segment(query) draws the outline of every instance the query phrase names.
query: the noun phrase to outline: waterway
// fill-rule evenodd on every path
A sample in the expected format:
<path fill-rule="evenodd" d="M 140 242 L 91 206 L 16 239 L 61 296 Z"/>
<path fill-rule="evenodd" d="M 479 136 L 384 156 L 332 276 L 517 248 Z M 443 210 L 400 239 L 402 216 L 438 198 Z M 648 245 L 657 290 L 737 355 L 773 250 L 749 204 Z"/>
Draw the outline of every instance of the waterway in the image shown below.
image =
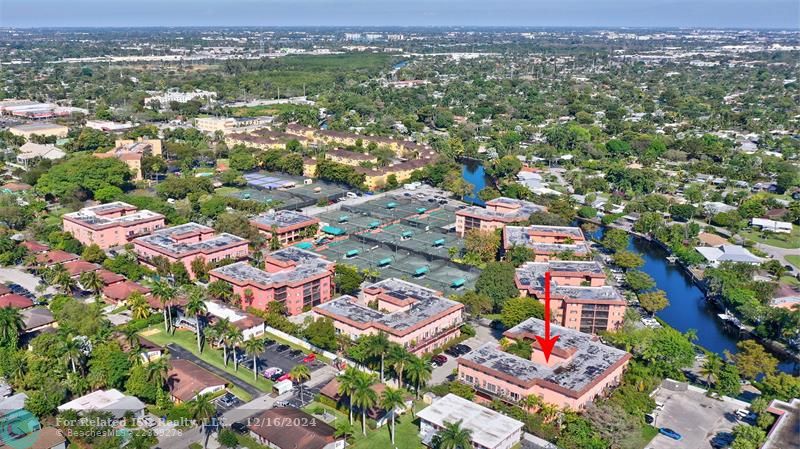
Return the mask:
<path fill-rule="evenodd" d="M 724 324 L 716 315 L 721 312 L 705 299 L 705 295 L 680 265 L 670 264 L 666 259 L 668 253 L 657 244 L 635 236 L 630 236 L 628 249 L 641 254 L 645 262 L 641 270 L 647 273 L 655 280 L 657 288 L 665 292 L 670 303 L 668 307 L 657 313 L 658 317 L 681 333 L 692 329 L 696 331 L 698 338 L 696 343 L 708 350 L 721 356 L 726 352 L 737 353 L 736 345 L 739 340 L 738 330 Z M 796 369 L 794 362 L 782 361 L 778 367 L 783 371 L 791 373 Z M 602 228 L 592 235 L 599 239 L 604 232 Z"/>
<path fill-rule="evenodd" d="M 472 159 L 464 159 L 462 162 L 462 178 L 474 187 L 472 193 L 462 198 L 465 202 L 482 206 L 486 204 L 478 198 L 478 193 L 491 181 L 486 174 L 482 165 L 479 161 Z"/>

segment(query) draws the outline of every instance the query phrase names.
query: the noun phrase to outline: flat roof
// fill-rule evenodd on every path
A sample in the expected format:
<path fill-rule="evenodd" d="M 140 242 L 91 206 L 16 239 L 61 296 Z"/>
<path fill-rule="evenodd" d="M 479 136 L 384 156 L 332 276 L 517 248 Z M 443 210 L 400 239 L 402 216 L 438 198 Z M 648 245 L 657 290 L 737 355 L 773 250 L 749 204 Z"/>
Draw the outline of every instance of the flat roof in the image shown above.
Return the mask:
<path fill-rule="evenodd" d="M 773 400 L 769 405 L 768 412 L 778 415 L 778 418 L 773 425 L 768 434 L 767 440 L 761 449 L 796 449 L 800 448 L 800 399 L 795 398 L 788 402 Z"/>
<path fill-rule="evenodd" d="M 604 376 L 606 372 L 628 359 L 630 355 L 624 351 L 604 344 L 595 336 L 551 324 L 551 334 L 560 336 L 554 349 L 572 353 L 571 357 L 565 362 L 548 366 L 505 352 L 495 343 L 489 342 L 461 357 L 458 361 L 465 360 L 484 368 L 504 374 L 527 384 L 542 382 L 574 392 L 576 396 Z M 544 335 L 544 321 L 534 318 L 530 318 L 505 332 L 505 336 L 518 337 L 534 340 L 534 335 Z"/>
<path fill-rule="evenodd" d="M 389 278 L 366 287 L 365 291 L 380 289 L 380 295 L 386 295 L 401 302 L 407 303 L 407 307 L 403 306 L 403 309 L 388 313 L 373 309 L 359 303 L 352 296 L 343 296 L 318 306 L 314 309 L 322 314 L 336 318 L 343 318 L 353 322 L 369 326 L 375 326 L 394 333 L 404 333 L 412 328 L 418 327 L 438 318 L 444 314 L 453 312 L 463 307 L 460 303 L 443 297 L 436 291 L 395 278 Z"/>
<path fill-rule="evenodd" d="M 107 410 L 122 411 L 133 410 L 137 411 L 145 408 L 145 404 L 138 399 L 134 397 L 126 395 L 115 389 L 99 390 L 92 392 L 57 407 L 59 411 L 72 410 L 78 411 L 101 410 Z"/>
<path fill-rule="evenodd" d="M 441 427 L 446 423 L 461 422 L 461 428 L 471 430 L 470 440 L 482 447 L 493 448 L 497 446 L 523 427 L 523 423 L 500 413 L 451 393 L 436 400 L 429 406 L 417 413 L 417 417 Z"/>
<path fill-rule="evenodd" d="M 294 266 L 275 272 L 268 272 L 253 266 L 246 262 L 240 262 L 227 265 L 211 270 L 212 274 L 234 281 L 238 284 L 253 283 L 267 287 L 278 284 L 290 284 L 305 280 L 328 272 L 333 263 L 318 254 L 295 247 L 288 247 L 272 253 L 268 256 L 282 262 L 293 262 Z"/>
<path fill-rule="evenodd" d="M 138 210 L 135 206 L 122 202 L 114 202 L 85 208 L 75 212 L 64 214 L 63 218 L 76 222 L 89 227 L 96 228 L 106 227 L 115 225 L 126 226 L 135 224 L 140 222 L 161 219 L 165 217 L 161 214 L 147 210 Z M 123 211 L 124 215 L 111 217 L 105 215 Z"/>
<path fill-rule="evenodd" d="M 596 261 L 551 261 L 547 262 L 528 262 L 516 269 L 515 278 L 518 287 L 526 289 L 530 291 L 543 292 L 545 285 L 545 273 L 549 272 L 558 274 L 569 273 L 586 276 L 597 277 L 605 276 L 602 266 Z M 612 286 L 605 285 L 596 287 L 586 286 L 559 285 L 557 279 L 551 278 L 551 293 L 555 296 L 572 299 L 621 301 L 625 300 L 620 292 Z"/>
<path fill-rule="evenodd" d="M 191 222 L 185 224 L 159 230 L 155 231 L 150 235 L 134 239 L 134 241 L 164 252 L 167 252 L 179 256 L 199 252 L 207 253 L 222 249 L 237 244 L 248 243 L 248 240 L 228 233 L 219 233 L 210 238 L 197 242 L 183 243 L 176 240 L 175 236 L 179 236 L 194 233 L 206 233 L 215 232 L 212 228 Z"/>
<path fill-rule="evenodd" d="M 274 226 L 280 229 L 303 225 L 308 225 L 319 222 L 319 220 L 315 218 L 295 211 L 287 210 L 279 210 L 274 212 L 262 214 L 255 217 L 250 221 L 258 227 L 267 230 L 271 229 Z"/>
<path fill-rule="evenodd" d="M 509 248 L 512 246 L 525 246 L 532 249 L 536 252 L 543 253 L 557 253 L 569 251 L 578 254 L 584 254 L 589 252 L 589 248 L 580 229 L 581 228 L 563 227 L 531 226 L 527 227 L 515 226 L 506 226 L 503 233 L 504 243 L 504 247 Z M 546 243 L 536 241 L 536 235 L 558 235 L 569 236 L 574 239 L 574 243 Z M 529 233 L 532 229 L 535 234 Z"/>
<path fill-rule="evenodd" d="M 503 219 L 513 221 L 520 221 L 527 220 L 534 212 L 546 211 L 545 207 L 536 204 L 528 201 L 502 197 L 500 197 L 487 202 L 487 206 L 498 205 L 508 207 L 514 207 L 517 209 L 506 211 L 497 211 L 478 206 L 470 206 L 457 211 L 456 214 L 461 215 L 472 215 L 483 218 L 496 219 Z"/>

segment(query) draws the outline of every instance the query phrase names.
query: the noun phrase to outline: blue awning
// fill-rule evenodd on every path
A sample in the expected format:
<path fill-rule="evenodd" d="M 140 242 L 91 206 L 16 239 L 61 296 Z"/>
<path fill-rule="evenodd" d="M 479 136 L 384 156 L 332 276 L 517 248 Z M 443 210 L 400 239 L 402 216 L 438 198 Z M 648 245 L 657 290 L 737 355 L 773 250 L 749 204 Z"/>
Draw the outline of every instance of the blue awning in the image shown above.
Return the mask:
<path fill-rule="evenodd" d="M 386 206 L 388 209 L 392 209 L 396 207 L 398 205 L 394 202 L 391 202 L 386 205 Z"/>
<path fill-rule="evenodd" d="M 422 207 L 421 207 L 417 209 L 417 213 L 420 214 L 424 214 L 427 210 L 426 208 Z"/>
<path fill-rule="evenodd" d="M 345 234 L 344 230 L 340 228 L 331 226 L 325 226 L 322 228 L 322 232 L 336 236 L 340 236 Z"/>
<path fill-rule="evenodd" d="M 368 226 L 370 227 L 368 228 L 374 229 L 380 226 L 381 222 L 379 221 L 372 221 L 374 222 L 370 222 Z"/>
<path fill-rule="evenodd" d="M 402 233 L 402 237 L 407 238 L 409 238 L 413 236 L 413 232 L 409 231 L 405 231 Z"/>
<path fill-rule="evenodd" d="M 457 279 L 456 279 L 451 283 L 451 287 L 453 288 L 457 288 L 462 287 L 465 283 L 466 282 L 465 279 L 461 278 Z"/>
<path fill-rule="evenodd" d="M 343 223 L 348 221 L 349 220 L 349 216 L 347 215 L 343 215 L 338 218 L 339 223 Z"/>
<path fill-rule="evenodd" d="M 308 242 L 301 242 L 294 245 L 295 247 L 306 250 L 312 249 L 313 247 L 312 243 Z"/>
<path fill-rule="evenodd" d="M 386 266 L 391 264 L 391 258 L 385 258 L 380 260 L 379 260 L 377 264 L 380 267 Z"/>
<path fill-rule="evenodd" d="M 415 270 L 415 274 L 416 276 L 420 276 L 428 272 L 429 270 L 430 269 L 426 266 L 422 267 L 421 267 Z"/>
<path fill-rule="evenodd" d="M 359 254 L 359 250 L 355 249 L 348 251 L 345 256 L 348 258 L 354 257 L 358 255 Z"/>
<path fill-rule="evenodd" d="M 433 242 L 433 246 L 440 247 L 438 246 L 443 246 L 445 242 L 445 239 L 439 239 Z"/>

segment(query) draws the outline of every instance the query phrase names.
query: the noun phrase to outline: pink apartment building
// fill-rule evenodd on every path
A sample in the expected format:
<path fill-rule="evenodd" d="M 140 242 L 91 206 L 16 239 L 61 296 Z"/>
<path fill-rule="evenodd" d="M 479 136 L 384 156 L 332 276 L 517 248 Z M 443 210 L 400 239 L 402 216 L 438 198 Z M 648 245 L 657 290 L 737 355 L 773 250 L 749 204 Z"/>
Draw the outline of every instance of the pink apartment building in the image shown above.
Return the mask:
<path fill-rule="evenodd" d="M 304 238 L 304 233 L 309 228 L 319 224 L 319 219 L 301 214 L 295 211 L 283 210 L 271 213 L 263 214 L 253 218 L 250 222 L 253 226 L 257 228 L 261 234 L 265 235 L 268 239 L 272 238 L 272 233 L 275 232 L 278 236 L 281 245 L 286 245 Z"/>
<path fill-rule="evenodd" d="M 165 226 L 165 220 L 163 215 L 146 210 L 139 211 L 135 206 L 121 202 L 113 202 L 105 204 L 84 208 L 79 211 L 63 215 L 63 230 L 70 233 L 84 245 L 96 244 L 104 249 L 127 244 L 133 238 L 147 234 Z"/>
<path fill-rule="evenodd" d="M 389 340 L 404 347 L 414 354 L 420 354 L 433 351 L 460 335 L 460 327 L 463 322 L 463 304 L 443 297 L 441 293 L 400 279 L 390 278 L 365 287 L 360 299 L 349 296 L 343 296 L 313 309 L 314 316 L 331 318 L 338 333 L 348 335 L 354 339 L 364 335 L 370 335 L 382 332 L 386 334 Z M 377 309 L 369 307 L 368 303 L 377 303 Z"/>
<path fill-rule="evenodd" d="M 531 225 L 526 227 L 516 226 L 508 226 L 503 229 L 503 246 L 506 251 L 515 246 L 524 246 L 532 249 L 535 254 L 535 262 L 545 262 L 549 260 L 563 258 L 570 260 L 587 258 L 592 254 L 582 230 L 578 227 Z"/>
<path fill-rule="evenodd" d="M 518 223 L 527 221 L 532 213 L 546 211 L 546 208 L 527 201 L 501 197 L 486 202 L 486 207 L 470 206 L 456 211 L 456 232 L 463 238 L 468 230 L 478 229 L 482 231 L 492 231 L 503 228 L 512 223 Z"/>
<path fill-rule="evenodd" d="M 185 224 L 158 230 L 147 236 L 137 238 L 133 240 L 134 250 L 142 263 L 153 269 L 152 259 L 159 256 L 166 258 L 171 263 L 180 262 L 184 264 L 191 277 L 195 277 L 191 267 L 191 262 L 197 258 L 201 259 L 207 264 L 212 264 L 226 259 L 239 260 L 248 257 L 248 240 L 228 233 L 218 233 L 212 228 L 191 222 Z"/>
<path fill-rule="evenodd" d="M 516 270 L 515 281 L 522 297 L 532 297 L 544 303 L 545 297 L 545 272 L 551 272 L 551 307 L 553 321 L 565 327 L 587 333 L 597 333 L 601 331 L 618 329 L 623 323 L 627 302 L 617 289 L 612 286 L 605 285 L 606 276 L 601 265 L 595 261 L 552 261 L 546 262 L 527 262 Z"/>
<path fill-rule="evenodd" d="M 271 253 L 266 259 L 264 271 L 245 262 L 234 263 L 211 270 L 209 274 L 212 281 L 219 280 L 227 282 L 232 285 L 234 293 L 242 298 L 242 309 L 250 307 L 265 311 L 269 303 L 275 301 L 284 303 L 288 314 L 296 315 L 331 299 L 333 288 L 334 263 L 314 253 L 295 247 L 288 247 Z"/>
<path fill-rule="evenodd" d="M 545 358 L 534 336 L 544 334 L 544 321 L 530 318 L 504 333 L 506 337 L 519 341 L 531 342 L 533 351 L 530 360 L 504 351 L 495 343 L 489 342 L 458 359 L 458 380 L 473 386 L 482 398 L 490 400 L 496 398 L 511 402 L 516 402 L 534 394 L 546 402 L 564 408 L 581 410 L 598 397 L 604 396 L 621 382 L 622 376 L 631 356 L 627 352 L 602 344 L 596 336 L 555 325 L 551 326 L 551 334 L 560 336 L 548 362 Z"/>

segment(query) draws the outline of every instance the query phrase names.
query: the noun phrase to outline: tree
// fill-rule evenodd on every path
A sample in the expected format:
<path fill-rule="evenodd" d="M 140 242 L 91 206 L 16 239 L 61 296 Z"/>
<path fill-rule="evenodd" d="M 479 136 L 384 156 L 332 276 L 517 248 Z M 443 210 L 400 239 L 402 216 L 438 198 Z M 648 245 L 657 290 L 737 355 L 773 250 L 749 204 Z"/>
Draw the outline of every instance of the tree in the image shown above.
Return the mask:
<path fill-rule="evenodd" d="M 209 283 L 207 290 L 209 296 L 217 300 L 220 300 L 226 302 L 230 302 L 233 298 L 233 289 L 231 284 L 227 282 L 219 280 L 216 280 Z"/>
<path fill-rule="evenodd" d="M 507 300 L 503 305 L 501 313 L 500 321 L 507 329 L 515 326 L 525 320 L 531 317 L 539 318 L 543 318 L 544 314 L 544 306 L 536 299 L 529 297 L 520 297 Z"/>
<path fill-rule="evenodd" d="M 50 194 L 57 198 L 64 200 L 72 198 L 83 199 L 92 195 L 100 189 L 109 186 L 115 186 L 124 190 L 130 185 L 131 171 L 125 163 L 113 158 L 97 158 L 91 155 L 76 155 L 55 165 L 38 179 L 35 189 L 42 194 Z"/>
<path fill-rule="evenodd" d="M 787 373 L 779 372 L 776 374 L 766 374 L 758 386 L 764 396 L 769 397 L 774 397 L 785 401 L 789 401 L 793 398 L 800 397 L 800 378 Z"/>
<path fill-rule="evenodd" d="M 402 390 L 389 387 L 387 387 L 384 391 L 381 397 L 381 406 L 390 415 L 391 421 L 391 441 L 394 446 L 395 442 L 395 429 L 396 425 L 395 423 L 396 415 L 395 410 L 405 406 L 405 403 Z"/>
<path fill-rule="evenodd" d="M 126 301 L 128 307 L 131 312 L 133 318 L 138 320 L 147 318 L 150 314 L 150 307 L 148 302 L 145 296 L 140 292 L 136 291 L 129 296 Z"/>
<path fill-rule="evenodd" d="M 205 291 L 198 287 L 190 289 L 188 296 L 187 303 L 185 306 L 186 313 L 189 315 L 194 315 L 196 322 L 196 333 L 198 349 L 202 354 L 203 347 L 201 342 L 202 334 L 202 330 L 201 315 L 205 314 L 207 310 L 205 303 Z"/>
<path fill-rule="evenodd" d="M 483 231 L 479 229 L 472 229 L 466 232 L 465 241 L 465 248 L 468 254 L 473 254 L 482 262 L 488 262 L 495 259 L 498 250 L 500 245 L 500 236 L 495 231 Z"/>
<path fill-rule="evenodd" d="M 208 275 L 208 268 L 203 258 L 197 257 L 192 260 L 190 264 L 192 272 L 195 278 L 203 282 L 207 281 Z"/>
<path fill-rule="evenodd" d="M 601 242 L 603 246 L 615 252 L 621 251 L 627 248 L 629 238 L 626 232 L 620 229 L 612 228 L 607 230 Z"/>
<path fill-rule="evenodd" d="M 639 270 L 632 270 L 625 273 L 625 280 L 628 285 L 634 292 L 639 293 L 650 289 L 656 286 L 655 280 L 648 274 Z"/>
<path fill-rule="evenodd" d="M 224 338 L 231 349 L 231 353 L 233 354 L 234 368 L 235 371 L 238 371 L 238 364 L 237 349 L 239 344 L 243 342 L 243 334 L 241 329 L 235 326 L 228 324 L 223 338 Z"/>
<path fill-rule="evenodd" d="M 343 264 L 336 264 L 334 282 L 339 293 L 347 295 L 351 295 L 357 292 L 360 288 L 361 283 L 364 281 L 364 275 L 356 268 Z"/>
<path fill-rule="evenodd" d="M 331 319 L 327 318 L 320 318 L 310 322 L 303 332 L 303 335 L 309 343 L 317 347 L 327 350 L 335 350 L 337 346 L 336 337 L 336 331 Z"/>
<path fill-rule="evenodd" d="M 731 449 L 758 449 L 766 438 L 766 434 L 765 431 L 757 427 L 744 424 L 740 424 L 733 427 L 734 440 L 731 446 Z"/>
<path fill-rule="evenodd" d="M 405 348 L 399 345 L 391 344 L 387 352 L 387 356 L 388 362 L 398 377 L 398 383 L 402 388 L 403 382 L 403 374 L 406 367 L 410 361 L 412 356 Z"/>
<path fill-rule="evenodd" d="M 346 441 L 349 436 L 354 434 L 355 430 L 351 422 L 345 421 L 336 420 L 334 428 L 335 428 L 335 432 L 334 436 L 337 438 L 344 438 Z"/>
<path fill-rule="evenodd" d="M 638 268 L 644 264 L 644 260 L 639 254 L 631 252 L 632 251 L 623 250 L 615 253 L 612 259 L 614 264 L 622 268 L 626 271 L 633 268 Z"/>
<path fill-rule="evenodd" d="M 419 397 L 421 389 L 424 387 L 431 378 L 432 374 L 432 369 L 430 357 L 420 357 L 414 356 L 409 362 L 406 368 L 406 374 L 410 383 L 414 384 L 417 398 Z"/>
<path fill-rule="evenodd" d="M 714 390 L 721 395 L 732 397 L 738 396 L 741 390 L 740 375 L 738 368 L 733 363 L 724 363 L 718 375 L 714 386 Z"/>
<path fill-rule="evenodd" d="M 535 256 L 534 251 L 526 246 L 514 245 L 506 254 L 506 260 L 510 262 L 514 267 L 518 267 L 527 262 L 534 260 Z"/>
<path fill-rule="evenodd" d="M 472 449 L 473 447 L 471 439 L 472 431 L 461 427 L 462 420 L 454 422 L 445 422 L 443 428 L 437 432 L 435 436 L 434 447 L 437 449 Z"/>
<path fill-rule="evenodd" d="M 238 447 L 238 439 L 235 433 L 231 429 L 227 428 L 223 428 L 219 430 L 217 439 L 218 443 L 224 447 L 233 449 Z"/>
<path fill-rule="evenodd" d="M 167 356 L 163 356 L 155 360 L 151 361 L 146 365 L 147 381 L 158 389 L 163 389 L 167 382 L 169 377 L 169 365 Z"/>
<path fill-rule="evenodd" d="M 177 296 L 177 290 L 164 279 L 160 279 L 153 284 L 151 289 L 151 293 L 162 305 L 164 317 L 164 324 L 165 332 L 169 332 L 172 325 L 171 314 L 171 303 Z"/>
<path fill-rule="evenodd" d="M 16 347 L 18 340 L 19 333 L 24 329 L 24 322 L 18 308 L 8 307 L 0 308 L 0 346 L 5 347 Z"/>
<path fill-rule="evenodd" d="M 514 266 L 509 263 L 499 262 L 489 262 L 481 273 L 476 281 L 476 292 L 492 298 L 494 305 L 494 310 L 500 310 L 503 303 L 508 299 L 518 296 L 519 291 L 516 286 L 515 279 L 515 271 Z"/>
<path fill-rule="evenodd" d="M 384 371 L 386 354 L 390 347 L 390 343 L 387 336 L 384 332 L 380 332 L 377 334 L 368 336 L 366 342 L 367 357 L 380 357 L 380 381 L 385 382 Z"/>
<path fill-rule="evenodd" d="M 641 306 L 652 315 L 661 310 L 669 306 L 669 302 L 664 291 L 662 290 L 656 290 L 651 292 L 643 293 L 639 295 L 639 301 Z"/>
<path fill-rule="evenodd" d="M 100 274 L 96 271 L 88 271 L 83 273 L 79 277 L 79 282 L 82 287 L 87 290 L 92 292 L 96 298 L 100 298 L 100 293 L 105 286 L 103 279 Z"/>
<path fill-rule="evenodd" d="M 769 375 L 774 374 L 777 368 L 778 360 L 770 354 L 758 343 L 754 340 L 744 340 L 737 344 L 738 352 L 732 357 L 736 364 L 742 377 L 748 380 L 755 380 L 760 374 Z"/>
<path fill-rule="evenodd" d="M 701 376 L 705 377 L 707 387 L 710 387 L 717 380 L 723 367 L 723 360 L 718 355 L 711 353 L 707 357 L 700 370 Z"/>
<path fill-rule="evenodd" d="M 253 365 L 253 371 L 254 381 L 258 379 L 258 354 L 260 354 L 264 347 L 263 343 L 260 339 L 251 338 L 243 342 L 243 348 L 248 356 L 252 357 Z M 296 365 L 299 366 L 306 366 L 304 365 Z"/>
<path fill-rule="evenodd" d="M 216 407 L 213 402 L 210 394 L 203 394 L 195 397 L 189 404 L 189 412 L 192 418 L 201 422 L 201 428 L 204 432 L 209 420 L 216 415 Z M 207 437 L 204 440 L 204 449 L 207 444 Z"/>
<path fill-rule="evenodd" d="M 690 204 L 674 204 L 670 207 L 669 211 L 671 215 L 674 220 L 684 222 L 688 221 L 693 218 L 696 212 L 695 207 Z"/>
<path fill-rule="evenodd" d="M 493 300 L 489 296 L 473 291 L 469 291 L 463 295 L 454 297 L 455 300 L 464 304 L 467 313 L 474 316 L 480 316 L 491 311 L 493 307 Z"/>
<path fill-rule="evenodd" d="M 377 405 L 378 399 L 376 392 L 372 388 L 375 383 L 375 379 L 374 375 L 364 372 L 359 371 L 355 377 L 353 387 L 351 399 L 353 404 L 360 409 L 362 416 L 362 434 L 366 436 L 366 416 L 367 410 Z"/>
<path fill-rule="evenodd" d="M 337 393 L 341 397 L 347 399 L 349 412 L 349 419 L 351 426 L 353 423 L 353 415 L 355 404 L 353 398 L 355 391 L 356 379 L 361 373 L 354 367 L 351 366 L 346 368 L 344 372 L 338 376 L 337 380 L 339 384 Z"/>
<path fill-rule="evenodd" d="M 81 257 L 88 262 L 97 263 L 101 263 L 105 260 L 106 256 L 104 251 L 96 244 L 92 244 L 86 247 L 85 247 Z"/>

